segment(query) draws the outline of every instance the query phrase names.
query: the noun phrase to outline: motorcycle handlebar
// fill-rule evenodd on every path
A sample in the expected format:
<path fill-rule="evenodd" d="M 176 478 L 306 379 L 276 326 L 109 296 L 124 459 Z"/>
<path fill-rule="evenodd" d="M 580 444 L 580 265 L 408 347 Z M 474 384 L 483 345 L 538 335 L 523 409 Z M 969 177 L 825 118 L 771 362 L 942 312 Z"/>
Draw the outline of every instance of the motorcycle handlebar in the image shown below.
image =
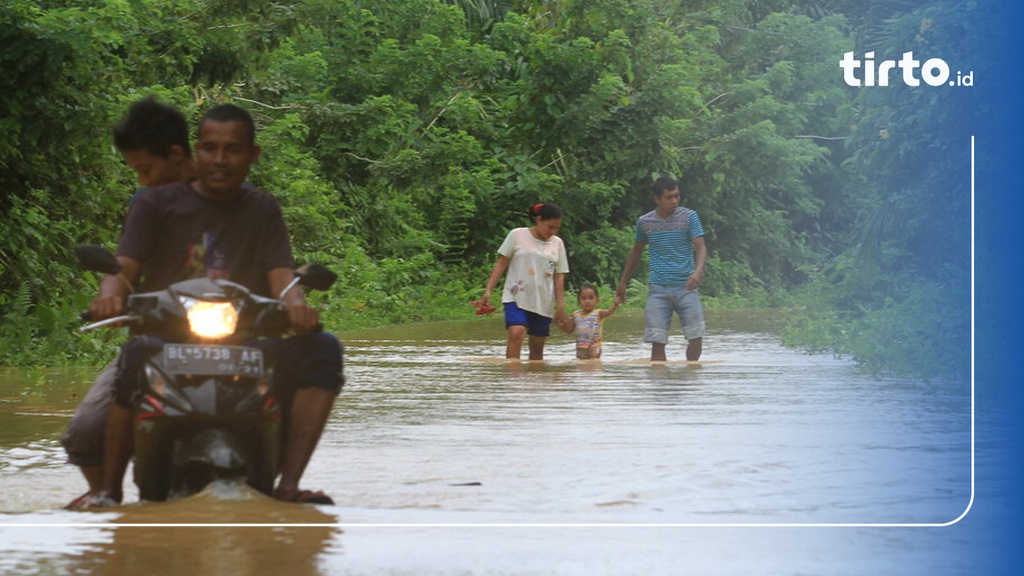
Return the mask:
<path fill-rule="evenodd" d="M 113 324 L 116 324 L 124 322 L 138 322 L 140 319 L 137 315 L 124 315 L 108 318 L 104 320 L 98 321 L 79 328 L 79 332 L 86 332 L 101 327 Z"/>

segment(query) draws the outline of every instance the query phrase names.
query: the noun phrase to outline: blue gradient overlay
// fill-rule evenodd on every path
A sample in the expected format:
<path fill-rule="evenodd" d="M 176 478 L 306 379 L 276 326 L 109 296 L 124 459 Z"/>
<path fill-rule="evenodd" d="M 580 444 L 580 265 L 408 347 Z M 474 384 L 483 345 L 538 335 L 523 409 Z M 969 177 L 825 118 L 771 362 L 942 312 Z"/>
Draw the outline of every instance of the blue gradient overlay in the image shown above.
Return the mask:
<path fill-rule="evenodd" d="M 976 425 L 976 489 L 972 508 L 962 521 L 946 529 L 951 541 L 967 539 L 971 542 L 972 564 L 978 567 L 977 574 L 1018 574 L 1023 564 L 1024 485 L 1021 481 L 1021 440 L 1024 435 L 1024 416 L 1022 371 L 1020 286 L 1024 225 L 1021 221 L 1022 201 L 1021 173 L 1024 168 L 1022 149 L 1021 94 L 1022 28 L 1024 9 L 1019 1 L 1003 0 L 996 3 L 996 18 L 982 32 L 988 52 L 971 59 L 979 64 L 975 72 L 974 100 L 977 109 L 975 188 L 975 375 Z"/>

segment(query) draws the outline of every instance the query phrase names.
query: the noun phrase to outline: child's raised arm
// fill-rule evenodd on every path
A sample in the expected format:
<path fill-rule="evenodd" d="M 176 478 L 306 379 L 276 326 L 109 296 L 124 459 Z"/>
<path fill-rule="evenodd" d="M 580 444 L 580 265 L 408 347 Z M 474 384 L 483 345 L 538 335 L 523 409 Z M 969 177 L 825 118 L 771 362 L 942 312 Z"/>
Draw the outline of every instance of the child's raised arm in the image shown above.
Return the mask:
<path fill-rule="evenodd" d="M 599 312 L 599 318 L 604 319 L 612 315 L 617 309 L 622 302 L 622 297 L 621 299 L 617 294 L 614 298 L 612 306 L 610 308 L 601 310 Z"/>

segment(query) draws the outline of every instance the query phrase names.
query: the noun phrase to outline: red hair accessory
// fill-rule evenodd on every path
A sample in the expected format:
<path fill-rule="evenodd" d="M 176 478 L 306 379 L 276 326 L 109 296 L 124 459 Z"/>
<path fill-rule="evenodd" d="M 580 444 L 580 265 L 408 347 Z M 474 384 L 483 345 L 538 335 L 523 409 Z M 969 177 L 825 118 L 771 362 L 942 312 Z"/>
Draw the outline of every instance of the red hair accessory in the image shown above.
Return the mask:
<path fill-rule="evenodd" d="M 532 211 L 533 215 L 535 216 L 539 216 L 540 211 L 544 205 L 544 203 L 538 203 L 533 206 Z"/>

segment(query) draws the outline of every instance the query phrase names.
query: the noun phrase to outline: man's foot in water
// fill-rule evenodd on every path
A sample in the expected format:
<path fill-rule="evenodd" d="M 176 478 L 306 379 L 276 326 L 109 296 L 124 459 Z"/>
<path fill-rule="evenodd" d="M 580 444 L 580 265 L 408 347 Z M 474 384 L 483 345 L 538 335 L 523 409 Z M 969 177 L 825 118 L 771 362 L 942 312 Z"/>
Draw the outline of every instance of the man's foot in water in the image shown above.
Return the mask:
<path fill-rule="evenodd" d="M 282 501 L 296 503 L 334 505 L 333 499 L 321 491 L 299 490 L 281 490 L 280 488 L 274 491 L 274 498 Z"/>
<path fill-rule="evenodd" d="M 110 493 L 105 491 L 93 492 L 90 491 L 76 498 L 66 505 L 64 509 L 73 510 L 83 510 L 113 507 L 119 505 L 121 499 L 112 497 Z"/>

